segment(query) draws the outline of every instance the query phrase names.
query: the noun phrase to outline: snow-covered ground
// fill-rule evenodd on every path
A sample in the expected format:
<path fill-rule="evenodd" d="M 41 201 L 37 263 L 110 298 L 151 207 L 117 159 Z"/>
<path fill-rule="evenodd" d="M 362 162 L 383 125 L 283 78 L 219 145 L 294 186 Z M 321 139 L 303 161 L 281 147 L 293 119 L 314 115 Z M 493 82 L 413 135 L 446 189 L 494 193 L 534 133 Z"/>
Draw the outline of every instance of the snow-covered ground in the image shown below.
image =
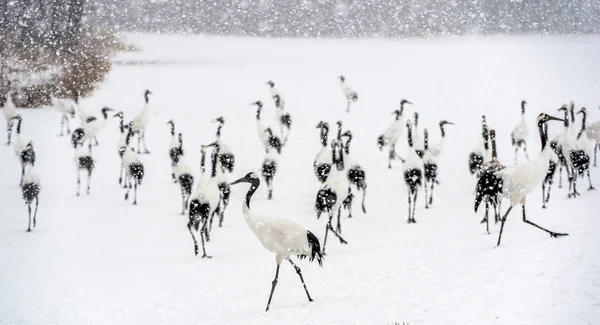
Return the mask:
<path fill-rule="evenodd" d="M 587 192 L 587 180 L 580 181 L 581 197 L 571 201 L 555 184 L 548 210 L 541 210 L 541 188 L 528 197 L 527 218 L 553 230 L 571 234 L 557 240 L 521 221 L 520 209 L 514 209 L 506 224 L 502 245 L 496 249 L 498 224 L 489 236 L 473 211 L 474 179 L 468 174 L 467 157 L 480 133 L 479 116 L 486 114 L 490 127 L 497 130 L 499 157 L 507 166 L 514 162 L 509 133 L 520 117 L 520 100 L 528 100 L 529 152 L 533 158 L 541 147 L 534 122 L 540 111 L 558 115 L 556 109 L 570 100 L 589 109 L 588 122 L 600 117 L 600 37 L 500 37 L 402 41 L 382 40 L 267 40 L 224 38 L 128 35 L 144 51 L 121 54 L 107 79 L 92 97 L 81 101 L 83 105 L 98 112 L 103 105 L 124 111 L 127 121 L 143 107 L 143 89 L 153 90 L 151 124 L 147 138 L 151 154 L 141 156 L 148 173 L 140 189 L 138 207 L 123 201 L 124 192 L 117 183 L 119 169 L 117 120 L 113 120 L 100 136 L 94 155 L 98 161 L 90 196 L 75 197 L 75 171 L 68 139 L 58 137 L 60 116 L 53 110 L 23 110 L 23 136 L 33 139 L 38 155 L 36 166 L 43 183 L 37 227 L 27 234 L 27 211 L 18 188 L 20 168 L 11 146 L 0 146 L 0 324 L 389 324 L 395 322 L 414 324 L 596 324 L 600 318 L 600 220 L 597 213 L 598 192 Z M 366 169 L 369 186 L 366 216 L 355 203 L 354 218 L 343 220 L 346 247 L 331 238 L 323 269 L 315 263 L 298 262 L 314 301 L 309 304 L 297 276 L 289 264 L 283 264 L 270 312 L 264 311 L 275 269 L 275 257 L 261 246 L 243 220 L 241 205 L 247 186 L 235 185 L 223 228 L 213 229 L 213 239 L 206 247 L 213 260 L 195 258 L 185 216 L 180 215 L 179 187 L 170 182 L 168 119 L 173 119 L 183 135 L 189 163 L 199 171 L 199 146 L 213 141 L 216 126 L 208 121 L 224 115 L 223 139 L 235 151 L 237 162 L 232 180 L 260 167 L 264 153 L 256 136 L 254 110 L 247 104 L 259 99 L 267 103 L 264 113 L 269 120 L 275 116 L 265 82 L 272 79 L 283 94 L 293 119 L 291 137 L 281 156 L 273 201 L 268 201 L 263 186 L 255 197 L 252 211 L 287 217 L 300 223 L 323 240 L 325 219 L 316 220 L 313 205 L 319 185 L 312 172 L 312 161 L 319 148 L 317 122 L 341 120 L 354 133 L 353 156 Z M 406 224 L 407 197 L 400 162 L 388 171 L 386 153 L 377 150 L 376 138 L 388 125 L 401 97 L 410 99 L 421 116 L 421 130 L 427 126 L 434 141 L 439 137 L 438 120 L 448 119 L 457 125 L 447 127 L 447 145 L 440 161 L 440 180 L 433 208 L 426 211 L 420 193 L 415 224 Z M 359 93 L 359 101 L 348 115 L 336 78 L 342 73 Z M 600 169 L 592 168 L 592 180 L 600 188 Z M 549 126 L 552 136 L 560 131 L 560 123 Z M 407 147 L 403 140 L 397 151 L 403 156 Z M 0 138 L 5 139 L 5 123 L 0 123 Z"/>

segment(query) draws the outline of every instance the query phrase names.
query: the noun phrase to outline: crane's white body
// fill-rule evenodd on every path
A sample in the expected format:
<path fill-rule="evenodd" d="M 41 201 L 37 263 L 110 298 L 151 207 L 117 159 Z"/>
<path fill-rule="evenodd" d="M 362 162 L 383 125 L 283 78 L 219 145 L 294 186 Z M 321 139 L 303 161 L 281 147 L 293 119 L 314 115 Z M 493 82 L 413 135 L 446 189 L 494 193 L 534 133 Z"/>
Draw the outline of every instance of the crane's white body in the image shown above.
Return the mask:
<path fill-rule="evenodd" d="M 23 177 L 23 185 L 31 183 L 35 183 L 36 184 L 41 185 L 39 176 L 35 171 L 34 167 L 30 166 L 26 171 Z"/>
<path fill-rule="evenodd" d="M 51 103 L 54 109 L 57 110 L 60 114 L 65 115 L 71 115 L 71 114 L 76 112 L 77 105 L 76 104 L 74 100 L 69 98 L 59 98 L 52 96 L 51 97 Z"/>
<path fill-rule="evenodd" d="M 128 146 L 127 146 L 123 156 L 123 164 L 125 165 L 126 169 L 126 173 L 128 177 L 132 176 L 134 175 L 130 175 L 129 166 L 130 164 L 135 163 L 141 163 L 141 162 L 138 155 L 133 149 L 130 145 Z"/>
<path fill-rule="evenodd" d="M 314 161 L 316 165 L 328 164 L 331 165 L 332 163 L 332 154 L 331 149 L 326 146 L 322 146 L 316 156 L 315 161 Z"/>
<path fill-rule="evenodd" d="M 486 148 L 485 150 L 485 141 L 481 136 L 478 140 L 478 142 L 472 151 L 472 153 L 474 153 L 482 156 L 484 162 L 491 160 L 491 149 L 489 145 L 487 150 Z"/>
<path fill-rule="evenodd" d="M 438 141 L 433 144 L 430 144 L 428 150 L 427 149 L 425 156 L 430 156 L 432 160 L 433 159 L 437 158 L 443 151 L 443 150 L 445 143 L 445 137 L 441 137 Z"/>
<path fill-rule="evenodd" d="M 268 88 L 271 99 L 275 98 L 273 97 L 277 95 L 278 95 L 280 99 L 280 104 L 281 108 L 283 108 L 285 104 L 284 98 L 280 92 L 279 93 L 278 89 L 273 86 Z"/>
<path fill-rule="evenodd" d="M 133 122 L 132 126 L 132 130 L 135 132 L 139 132 L 147 130 L 146 129 L 148 124 L 150 111 L 150 107 L 149 103 L 146 103 L 143 109 L 136 115 L 132 121 Z"/>
<path fill-rule="evenodd" d="M 188 175 L 194 176 L 194 172 L 193 170 L 188 163 L 187 163 L 184 155 L 181 155 L 178 162 L 175 167 L 174 170 L 175 176 L 178 177 L 185 174 L 190 174 Z"/>
<path fill-rule="evenodd" d="M 387 128 L 383 134 L 384 140 L 390 145 L 396 145 L 399 139 L 403 136 L 405 129 L 405 120 L 403 116 L 402 116 L 397 120 L 396 120 Z"/>
<path fill-rule="evenodd" d="M 14 121 L 13 119 L 16 117 L 17 113 L 16 107 L 10 95 L 10 94 L 6 96 L 6 100 L 5 104 L 3 108 L 3 113 L 7 126 L 11 125 Z"/>
<path fill-rule="evenodd" d="M 339 83 L 340 88 L 343 94 L 347 100 L 351 100 L 351 98 L 356 92 L 353 88 L 346 83 L 345 80 L 340 80 Z"/>
<path fill-rule="evenodd" d="M 336 166 L 332 165 L 330 173 L 327 179 L 321 189 L 330 189 L 336 193 L 337 197 L 336 201 L 331 210 L 333 212 L 337 212 L 348 195 L 350 190 L 350 184 L 347 176 L 348 166 L 345 161 L 344 163 L 345 166 L 343 170 L 338 170 Z"/>
<path fill-rule="evenodd" d="M 600 142 L 600 121 L 597 121 L 586 126 L 586 130 L 585 133 L 589 139 L 590 139 L 596 142 L 596 143 Z"/>
<path fill-rule="evenodd" d="M 547 173 L 552 156 L 552 151 L 549 145 L 533 160 L 507 167 L 495 173 L 495 174 L 503 179 L 503 184 L 502 195 L 509 200 L 512 206 L 519 204 L 525 204 L 526 196 L 541 185 Z"/>
<path fill-rule="evenodd" d="M 408 150 L 407 155 L 403 164 L 404 170 L 405 171 L 413 169 L 417 169 L 421 171 L 421 175 L 424 176 L 424 160 L 418 156 L 413 147 L 409 147 Z"/>
<path fill-rule="evenodd" d="M 511 133 L 516 142 L 522 141 L 526 141 L 529 133 L 529 128 L 526 122 L 525 116 L 523 113 L 519 124 L 516 125 L 513 129 Z"/>
<path fill-rule="evenodd" d="M 284 260 L 288 259 L 292 255 L 311 255 L 311 250 L 307 237 L 307 230 L 293 221 L 284 218 L 253 214 L 244 201 L 242 204 L 242 211 L 247 224 L 261 244 L 268 250 L 276 254 L 276 261 L 278 265 Z"/>

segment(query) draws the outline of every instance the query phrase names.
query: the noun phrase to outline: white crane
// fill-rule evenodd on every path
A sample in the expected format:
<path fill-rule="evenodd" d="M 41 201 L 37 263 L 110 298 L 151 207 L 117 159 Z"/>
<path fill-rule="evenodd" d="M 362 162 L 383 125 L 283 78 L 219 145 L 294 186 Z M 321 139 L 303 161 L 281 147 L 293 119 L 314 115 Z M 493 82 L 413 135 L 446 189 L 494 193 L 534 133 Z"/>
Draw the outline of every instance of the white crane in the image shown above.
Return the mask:
<path fill-rule="evenodd" d="M 20 161 L 22 167 L 20 185 L 22 185 L 25 173 L 28 168 L 35 166 L 36 156 L 33 145 L 33 141 L 24 137 L 21 135 L 22 117 L 19 113 L 13 119 L 18 120 L 16 130 L 16 140 L 14 144 L 15 153 Z"/>
<path fill-rule="evenodd" d="M 596 167 L 597 165 L 597 151 L 600 146 L 600 121 L 596 121 L 596 122 L 590 124 L 586 126 L 585 135 L 586 133 L 587 138 L 594 142 L 594 161 L 593 166 Z M 584 118 L 585 120 L 585 115 Z"/>
<path fill-rule="evenodd" d="M 267 185 L 268 195 L 268 200 L 271 200 L 273 197 L 273 183 L 274 177 L 277 171 L 277 167 L 279 155 L 275 152 L 271 151 L 265 155 L 261 168 L 261 175 L 265 181 Z"/>
<path fill-rule="evenodd" d="M 235 156 L 232 150 L 222 141 L 221 136 L 221 130 L 225 123 L 224 117 L 221 116 L 211 121 L 213 123 L 218 123 L 216 134 L 216 141 L 219 145 L 218 150 L 214 150 L 213 153 L 218 152 L 219 154 L 218 159 L 223 172 L 232 173 L 235 165 Z"/>
<path fill-rule="evenodd" d="M 428 153 L 434 157 L 435 158 L 439 157 L 439 156 L 443 151 L 445 144 L 446 133 L 445 128 L 446 125 L 454 125 L 454 123 L 446 120 L 441 120 L 438 125 L 440 130 L 441 136 L 439 140 L 433 144 L 429 144 L 429 146 Z"/>
<path fill-rule="evenodd" d="M 331 149 L 327 146 L 328 138 L 329 126 L 327 122 L 321 121 L 317 124 L 316 128 L 320 130 L 320 136 L 321 148 L 317 154 L 315 159 L 313 163 L 313 169 L 315 174 L 317 178 L 320 183 L 324 183 L 327 179 L 330 173 L 332 166 L 332 153 Z"/>
<path fill-rule="evenodd" d="M 71 136 L 72 143 L 82 143 L 88 140 L 88 147 L 90 154 L 92 150 L 92 140 L 94 140 L 96 146 L 98 144 L 97 135 L 106 125 L 109 117 L 108 112 L 115 111 L 111 108 L 107 107 L 103 107 L 101 110 L 102 118 L 89 117 L 85 123 L 80 127 L 74 130 Z"/>
<path fill-rule="evenodd" d="M 76 196 L 80 196 L 80 187 L 81 183 L 80 176 L 80 172 L 83 170 L 87 172 L 87 181 L 86 194 L 89 195 L 91 190 L 91 179 L 93 171 L 95 167 L 95 161 L 92 156 L 90 152 L 84 152 L 83 145 L 79 144 L 75 144 L 74 161 L 76 169 L 77 175 L 77 179 Z"/>
<path fill-rule="evenodd" d="M 196 232 L 200 232 L 203 253 L 202 258 L 212 258 L 212 256 L 207 255 L 205 247 L 205 240 L 210 241 L 209 228 L 209 218 L 211 221 L 215 214 L 219 214 L 220 192 L 216 181 L 217 163 L 217 154 L 211 154 L 211 160 L 212 164 L 210 177 L 205 176 L 205 159 L 206 155 L 205 151 L 207 147 L 218 148 L 218 143 L 213 143 L 207 146 L 201 145 L 201 174 L 195 190 L 191 197 L 189 205 L 189 218 L 187 226 L 193 240 L 195 256 L 197 256 L 199 252 L 198 244 L 196 238 Z"/>
<path fill-rule="evenodd" d="M 516 125 L 513 129 L 511 133 L 511 142 L 515 149 L 515 165 L 518 161 L 518 150 L 522 147 L 527 160 L 529 160 L 529 158 L 526 147 L 526 143 L 529 132 L 529 128 L 526 122 L 525 111 L 526 100 L 522 100 L 521 105 L 521 119 L 520 123 Z"/>
<path fill-rule="evenodd" d="M 419 188 L 423 186 L 424 166 L 421 153 L 414 149 L 412 134 L 412 124 L 409 119 L 406 124 L 407 130 L 408 152 L 403 164 L 404 170 L 403 174 L 405 183 L 408 191 L 408 223 L 416 223 L 414 216 Z"/>
<path fill-rule="evenodd" d="M 132 126 L 132 121 L 127 126 L 128 132 L 126 140 L 126 149 L 123 156 L 123 161 L 125 168 L 125 181 L 127 190 L 126 191 L 124 199 L 127 201 L 128 200 L 130 191 L 132 187 L 132 181 L 133 183 L 134 193 L 134 197 L 133 204 L 137 206 L 137 189 L 139 185 L 141 185 L 145 172 L 143 163 L 140 161 L 139 157 L 131 146 L 131 139 L 133 135 Z"/>
<path fill-rule="evenodd" d="M 379 136 L 377 141 L 378 145 L 380 151 L 382 151 L 384 146 L 389 145 L 388 168 L 392 169 L 391 168 L 391 161 L 397 158 L 395 148 L 398 141 L 403 135 L 405 126 L 405 122 L 403 114 L 405 104 L 411 104 L 413 103 L 403 98 L 400 102 L 400 109 L 395 110 L 391 115 L 395 115 L 395 119 L 393 123 L 387 128 L 383 134 Z"/>
<path fill-rule="evenodd" d="M 567 235 L 566 233 L 557 233 L 544 228 L 526 219 L 525 208 L 527 195 L 532 192 L 535 188 L 541 184 L 548 170 L 551 152 L 546 140 L 547 136 L 544 132 L 543 125 L 549 121 L 562 121 L 564 120 L 542 113 L 537 117 L 537 124 L 541 142 L 541 153 L 533 160 L 507 167 L 495 173 L 495 175 L 501 178 L 503 183 L 502 188 L 503 197 L 509 200 L 510 205 L 501 220 L 501 227 L 497 245 L 500 245 L 503 228 L 508 215 L 514 206 L 521 204 L 523 221 L 550 234 L 554 238 Z"/>
<path fill-rule="evenodd" d="M 363 167 L 354 160 L 350 154 L 350 144 L 353 138 L 351 131 L 349 129 L 340 136 L 342 137 L 346 137 L 346 141 L 343 146 L 344 150 L 345 160 L 345 164 L 350 167 L 347 167 L 347 174 L 350 185 L 355 186 L 356 190 L 363 192 L 362 201 L 361 205 L 363 213 L 366 213 L 366 205 L 365 205 L 367 185 L 366 177 L 366 173 Z M 349 217 L 352 218 L 351 202 L 353 195 L 349 195 L 350 202 L 347 204 L 349 209 Z"/>
<path fill-rule="evenodd" d="M 572 154 L 578 159 L 572 159 L 574 167 L 578 174 L 583 177 L 583 173 L 587 173 L 587 177 L 589 182 L 589 186 L 588 191 L 596 189 L 593 187 L 590 175 L 590 151 L 593 144 L 595 147 L 595 142 L 590 141 L 585 133 L 586 129 L 586 123 L 587 111 L 585 107 L 582 107 L 578 112 L 578 114 L 582 114 L 582 121 L 581 128 L 577 136 L 576 145 L 578 150 Z M 570 112 L 573 114 L 573 111 Z"/>
<path fill-rule="evenodd" d="M 429 138 L 427 129 L 424 130 L 424 140 L 423 157 L 422 157 L 424 164 L 424 178 L 425 182 L 424 186 L 425 192 L 425 208 L 428 208 L 433 202 L 434 185 L 438 183 L 437 177 L 438 165 L 437 160 L 443 149 L 445 136 L 445 131 L 444 126 L 448 124 L 453 126 L 453 123 L 442 119 L 439 123 L 441 134 L 441 139 L 433 146 L 429 146 Z"/>
<path fill-rule="evenodd" d="M 41 190 L 40 180 L 39 177 L 33 168 L 29 168 L 23 179 L 21 186 L 22 196 L 25 202 L 28 207 L 29 217 L 29 221 L 27 233 L 31 231 L 32 219 L 31 209 L 31 205 L 35 198 L 35 210 L 33 216 L 33 227 L 35 228 L 36 224 L 36 220 L 38 207 L 39 203 L 39 194 Z"/>
<path fill-rule="evenodd" d="M 295 255 L 300 259 L 308 258 L 311 263 L 314 259 L 322 267 L 323 257 L 318 238 L 311 232 L 294 222 L 284 218 L 261 215 L 254 214 L 250 209 L 252 196 L 258 188 L 260 184 L 259 176 L 252 172 L 239 179 L 231 183 L 231 185 L 242 183 L 251 183 L 242 206 L 242 211 L 247 224 L 257 238 L 265 248 L 276 255 L 276 263 L 277 265 L 275 277 L 273 281 L 266 309 L 267 312 L 270 306 L 274 291 L 277 285 L 280 265 L 286 259 L 294 268 L 299 276 L 308 298 L 309 302 L 313 301 L 308 291 L 302 275 L 301 270 L 290 258 Z"/>
<path fill-rule="evenodd" d="M 563 148 L 559 148 L 556 141 L 555 141 L 548 144 L 552 150 L 550 156 L 549 166 L 545 177 L 542 183 L 542 208 L 547 208 L 546 204 L 549 202 L 551 190 L 553 183 L 553 179 L 556 172 L 556 168 L 557 164 L 561 164 L 561 172 L 564 157 L 561 152 Z M 548 125 L 546 122 L 544 125 L 544 132 L 548 142 Z"/>
<path fill-rule="evenodd" d="M 179 146 L 179 150 L 181 153 L 177 160 L 173 169 L 176 179 L 180 186 L 182 199 L 182 207 L 181 214 L 184 215 L 189 204 L 191 196 L 194 180 L 193 172 L 191 168 L 187 163 L 183 154 L 183 137 L 181 133 L 178 134 Z"/>
<path fill-rule="evenodd" d="M 127 133 L 125 131 L 124 116 L 122 110 L 113 116 L 119 118 L 119 125 L 120 137 L 117 146 L 118 154 L 121 160 L 121 165 L 119 177 L 119 184 L 123 184 L 125 188 L 123 181 L 124 174 L 124 170 L 123 156 L 127 147 L 126 142 Z"/>
<path fill-rule="evenodd" d="M 273 96 L 276 110 L 276 120 L 280 127 L 280 133 L 282 141 L 282 147 L 287 143 L 292 122 L 291 115 L 287 112 L 285 110 L 281 96 L 277 94 Z"/>
<path fill-rule="evenodd" d="M 11 144 L 12 131 L 13 129 L 15 119 L 18 114 L 17 113 L 16 107 L 13 101 L 10 93 L 6 94 L 6 98 L 3 109 L 3 112 L 6 123 L 7 131 L 7 145 Z"/>
<path fill-rule="evenodd" d="M 71 133 L 70 124 L 70 118 L 75 118 L 76 111 L 76 107 L 75 100 L 70 98 L 58 98 L 51 94 L 50 100 L 51 98 L 51 104 L 56 111 L 61 115 L 61 121 L 60 132 L 59 136 L 64 136 L 64 130 L 66 126 L 66 131 L 67 135 Z"/>
<path fill-rule="evenodd" d="M 262 101 L 257 101 L 250 104 L 255 106 L 257 110 L 256 113 L 256 117 L 257 135 L 267 154 L 271 149 L 275 149 L 279 153 L 281 152 L 282 142 L 280 138 L 274 135 L 270 126 L 262 120 L 261 116 L 263 105 Z"/>
<path fill-rule="evenodd" d="M 183 153 L 182 139 L 175 134 L 175 125 L 173 120 L 169 120 L 167 123 L 169 126 L 170 131 L 171 139 L 169 146 L 169 157 L 171 161 L 171 174 L 172 180 L 175 184 L 177 182 L 177 178 L 175 174 L 175 167 L 176 167 L 180 157 Z"/>
<path fill-rule="evenodd" d="M 272 81 L 268 81 L 267 84 L 269 87 L 268 89 L 269 93 L 269 97 L 275 100 L 275 96 L 279 96 L 280 103 L 282 106 L 282 108 L 284 104 L 285 106 L 285 102 L 283 97 L 277 88 L 275 88 L 275 83 Z"/>
<path fill-rule="evenodd" d="M 132 123 L 132 130 L 137 136 L 138 140 L 138 144 L 137 153 L 140 154 L 141 152 L 141 145 L 143 142 L 144 148 L 144 153 L 149 154 L 150 152 L 147 147 L 146 139 L 145 137 L 147 129 L 149 118 L 150 111 L 149 98 L 150 95 L 153 94 L 150 90 L 145 90 L 144 95 L 144 99 L 145 103 L 144 107 L 140 113 L 138 113 L 130 123 Z"/>
<path fill-rule="evenodd" d="M 340 88 L 346 100 L 346 111 L 349 112 L 351 107 L 352 103 L 357 101 L 358 99 L 358 95 L 356 91 L 346 83 L 346 80 L 344 76 L 340 75 L 341 76 L 338 76 Z"/>
<path fill-rule="evenodd" d="M 491 143 L 491 159 L 483 164 L 480 171 L 476 187 L 476 193 L 474 207 L 475 214 L 477 212 L 481 202 L 485 200 L 485 215 L 481 222 L 482 223 L 486 222 L 486 231 L 489 235 L 489 206 L 491 205 L 494 210 L 494 218 L 496 223 L 500 220 L 501 200 L 501 195 L 503 183 L 501 178 L 496 175 L 496 172 L 505 168 L 497 158 L 495 130 L 489 130 L 489 135 Z"/>
<path fill-rule="evenodd" d="M 468 160 L 470 173 L 478 178 L 481 167 L 485 162 L 489 160 L 490 153 L 489 142 L 489 133 L 486 120 L 486 116 L 482 114 L 482 137 L 478 139 L 476 146 L 470 154 Z"/>

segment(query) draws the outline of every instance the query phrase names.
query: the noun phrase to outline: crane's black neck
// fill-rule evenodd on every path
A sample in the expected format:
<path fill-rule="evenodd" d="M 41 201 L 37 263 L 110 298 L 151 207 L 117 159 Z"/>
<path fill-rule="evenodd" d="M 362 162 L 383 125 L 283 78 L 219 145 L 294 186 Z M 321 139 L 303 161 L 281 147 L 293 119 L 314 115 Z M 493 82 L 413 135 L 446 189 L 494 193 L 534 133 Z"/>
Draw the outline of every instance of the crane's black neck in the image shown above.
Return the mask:
<path fill-rule="evenodd" d="M 211 158 L 211 164 L 212 162 L 211 171 L 211 177 L 216 177 L 217 173 L 217 164 L 219 153 L 220 148 L 218 146 L 213 152 Z"/>
<path fill-rule="evenodd" d="M 419 116 L 417 112 L 415 112 L 414 115 L 414 125 L 416 129 L 418 126 L 418 124 Z"/>
<path fill-rule="evenodd" d="M 129 128 L 128 131 L 125 142 L 126 142 L 126 145 L 129 146 L 131 141 L 132 135 L 133 137 L 133 132 L 131 128 Z"/>
<path fill-rule="evenodd" d="M 256 105 L 258 106 L 257 108 L 256 115 L 256 119 L 259 120 L 261 119 L 261 114 L 262 106 L 260 105 Z"/>
<path fill-rule="evenodd" d="M 441 124 L 439 125 L 441 133 L 441 137 L 444 138 L 445 136 L 445 131 L 444 124 Z"/>
<path fill-rule="evenodd" d="M 205 164 L 206 154 L 205 150 L 201 150 L 201 154 L 200 169 L 203 174 L 205 171 Z"/>
<path fill-rule="evenodd" d="M 149 94 L 150 93 L 146 92 L 144 94 L 145 103 L 148 104 L 149 102 Z"/>
<path fill-rule="evenodd" d="M 348 135 L 347 134 L 347 139 L 344 145 L 344 148 L 345 154 L 349 155 L 350 153 L 350 144 L 352 140 L 352 136 Z"/>
<path fill-rule="evenodd" d="M 483 136 L 484 144 L 484 148 L 486 151 L 489 150 L 489 132 L 487 128 L 488 127 L 484 127 L 482 135 Z"/>
<path fill-rule="evenodd" d="M 260 180 L 257 178 L 252 178 L 250 181 L 251 186 L 250 187 L 246 195 L 246 198 L 245 202 L 248 209 L 250 210 L 250 203 L 253 195 L 256 191 L 258 188 L 260 184 Z"/>
<path fill-rule="evenodd" d="M 579 139 L 585 131 L 586 129 L 586 115 L 587 115 L 585 111 L 582 111 L 582 123 L 581 128 L 577 136 L 577 139 Z"/>
<path fill-rule="evenodd" d="M 121 133 L 123 134 L 124 132 L 125 127 L 124 126 L 124 120 L 121 116 L 120 121 L 119 128 Z"/>
<path fill-rule="evenodd" d="M 540 137 L 541 143 L 541 148 L 542 152 L 545 148 L 547 143 L 547 136 L 544 131 L 544 124 L 546 124 L 542 121 L 538 122 L 538 129 Z"/>
<path fill-rule="evenodd" d="M 109 119 L 108 118 L 108 111 L 105 109 L 103 109 L 102 112 L 102 114 L 105 120 Z"/>
<path fill-rule="evenodd" d="M 178 148 L 180 152 L 180 153 L 184 151 L 182 150 L 183 142 L 183 141 L 181 137 L 179 138 L 178 139 Z"/>
<path fill-rule="evenodd" d="M 322 126 L 320 132 L 320 140 L 323 147 L 325 147 L 327 146 L 328 134 L 329 128 L 325 126 Z"/>
<path fill-rule="evenodd" d="M 570 124 L 569 122 L 568 113 L 568 112 L 565 108 L 564 119 L 564 127 L 567 128 L 568 128 Z"/>
<path fill-rule="evenodd" d="M 575 124 L 575 120 L 574 105 L 571 105 L 570 110 L 569 108 L 571 118 L 571 122 L 574 124 Z"/>
<path fill-rule="evenodd" d="M 407 126 L 408 130 L 407 135 L 408 143 L 409 147 L 413 148 L 413 141 L 412 132 L 412 128 L 410 124 L 408 125 Z"/>
<path fill-rule="evenodd" d="M 223 123 L 219 123 L 219 125 L 217 129 L 216 136 L 219 137 L 221 136 L 221 130 L 223 126 Z"/>
<path fill-rule="evenodd" d="M 175 127 L 174 123 L 170 123 L 170 132 L 172 136 L 175 136 Z"/>
<path fill-rule="evenodd" d="M 335 165 L 338 170 L 338 171 L 342 171 L 344 168 L 343 148 L 339 148 L 339 144 L 335 143 L 332 148 L 332 161 Z"/>
<path fill-rule="evenodd" d="M 489 138 L 490 136 L 492 155 L 492 159 L 495 160 L 497 159 L 496 142 L 495 130 L 491 130 L 489 133 Z"/>
<path fill-rule="evenodd" d="M 428 150 L 429 145 L 428 136 L 428 132 L 426 128 L 424 131 L 424 150 Z"/>
<path fill-rule="evenodd" d="M 16 134 L 20 134 L 21 132 L 21 128 L 22 118 L 19 118 L 18 120 L 16 132 L 18 133 Z"/>
<path fill-rule="evenodd" d="M 524 101 L 522 101 L 521 106 L 521 111 L 522 115 L 525 115 L 525 108 L 526 102 Z"/>

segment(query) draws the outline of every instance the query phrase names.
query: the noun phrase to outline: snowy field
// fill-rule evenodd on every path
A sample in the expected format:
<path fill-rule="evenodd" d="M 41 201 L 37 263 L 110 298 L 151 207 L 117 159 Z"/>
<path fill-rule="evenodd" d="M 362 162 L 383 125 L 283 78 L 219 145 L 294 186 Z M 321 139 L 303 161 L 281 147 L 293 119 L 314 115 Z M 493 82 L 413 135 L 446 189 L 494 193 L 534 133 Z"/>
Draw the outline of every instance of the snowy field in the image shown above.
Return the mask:
<path fill-rule="evenodd" d="M 18 188 L 20 168 L 12 147 L 0 145 L 0 324 L 393 324 L 597 324 L 600 320 L 600 220 L 597 213 L 598 192 L 587 192 L 587 180 L 580 181 L 581 198 L 567 199 L 566 188 L 554 187 L 548 210 L 541 210 L 541 188 L 532 193 L 527 202 L 528 219 L 550 229 L 571 234 L 557 240 L 521 221 L 520 209 L 514 209 L 506 224 L 501 247 L 495 248 L 500 224 L 493 225 L 489 236 L 473 209 L 475 179 L 468 173 L 467 158 L 480 134 L 480 115 L 486 113 L 489 126 L 497 130 L 499 158 L 506 166 L 514 163 L 509 131 L 520 121 L 520 100 L 528 100 L 529 154 L 535 158 L 541 146 L 534 121 L 541 111 L 560 116 L 555 110 L 570 100 L 588 108 L 588 122 L 600 119 L 600 39 L 596 37 L 500 37 L 402 41 L 283 40 L 127 35 L 143 51 L 120 54 L 109 76 L 92 97 L 81 100 L 84 107 L 98 111 L 105 105 L 124 112 L 127 121 L 143 108 L 143 90 L 152 89 L 152 115 L 147 138 L 151 155 L 141 155 L 147 172 L 136 207 L 123 200 L 124 190 L 117 184 L 120 162 L 117 154 L 118 122 L 112 119 L 93 151 L 98 162 L 89 196 L 75 197 L 75 171 L 69 139 L 58 137 L 60 116 L 53 110 L 23 110 L 23 136 L 33 139 L 38 157 L 36 168 L 43 182 L 37 228 L 27 234 L 27 211 Z M 346 247 L 333 238 L 328 243 L 324 266 L 298 261 L 314 301 L 309 304 L 294 269 L 284 263 L 269 313 L 264 311 L 275 270 L 275 257 L 261 246 L 243 219 L 241 205 L 248 185 L 235 185 L 223 228 L 214 228 L 207 249 L 214 259 L 195 258 L 185 216 L 180 215 L 180 188 L 171 182 L 167 148 L 171 138 L 166 122 L 172 118 L 183 135 L 188 162 L 199 171 L 200 145 L 213 141 L 216 127 L 210 120 L 224 115 L 223 140 L 235 151 L 237 162 L 231 181 L 259 168 L 264 154 L 256 135 L 255 112 L 248 104 L 259 99 L 266 103 L 263 116 L 274 121 L 274 109 L 265 82 L 272 79 L 285 98 L 293 122 L 291 136 L 280 158 L 273 201 L 267 201 L 264 185 L 255 196 L 252 211 L 292 218 L 323 240 L 326 219 L 317 220 L 312 208 L 319 185 L 312 172 L 312 162 L 319 148 L 318 121 L 342 122 L 354 133 L 353 156 L 366 170 L 369 187 L 366 216 L 355 203 L 353 219 L 343 219 Z M 427 127 L 434 142 L 439 138 L 438 120 L 448 119 L 457 125 L 447 127 L 446 146 L 439 163 L 439 182 L 433 207 L 425 211 L 421 191 L 416 213 L 417 224 L 407 224 L 407 194 L 399 161 L 390 171 L 387 167 L 387 153 L 378 151 L 375 139 L 390 124 L 401 97 L 415 103 L 406 113 L 420 112 L 420 128 Z M 359 100 L 348 115 L 336 78 L 341 73 L 359 93 Z M 592 168 L 592 181 L 600 188 L 600 169 Z M 560 123 L 550 124 L 551 137 L 561 131 Z M 5 141 L 5 124 L 0 122 L 0 140 Z M 397 152 L 404 157 L 407 145 L 402 141 Z"/>

